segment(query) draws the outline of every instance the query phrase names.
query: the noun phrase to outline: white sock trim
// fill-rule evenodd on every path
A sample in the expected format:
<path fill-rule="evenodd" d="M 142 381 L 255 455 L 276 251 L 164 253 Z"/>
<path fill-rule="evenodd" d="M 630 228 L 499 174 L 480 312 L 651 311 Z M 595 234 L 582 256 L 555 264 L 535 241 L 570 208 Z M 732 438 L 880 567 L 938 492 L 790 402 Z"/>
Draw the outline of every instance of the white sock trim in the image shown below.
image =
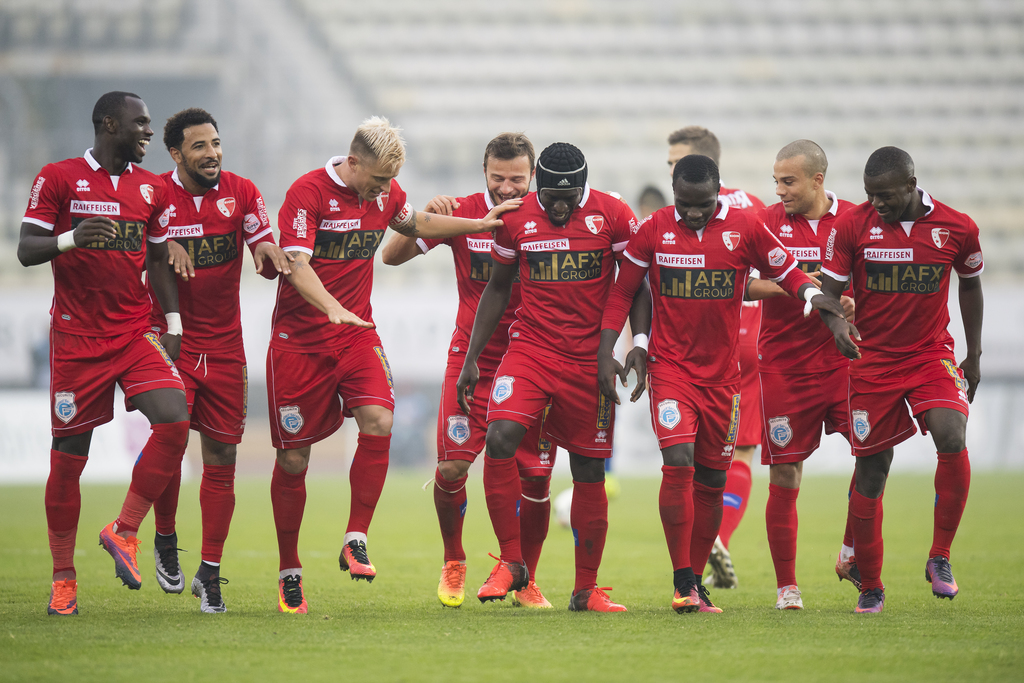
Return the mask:
<path fill-rule="evenodd" d="M 343 544 L 346 545 L 353 541 L 362 542 L 366 545 L 367 539 L 366 533 L 356 532 L 349 532 L 344 535 Z"/>
<path fill-rule="evenodd" d="M 550 501 L 550 495 L 542 499 L 537 499 L 531 498 L 525 495 L 521 495 L 523 499 L 536 503 L 542 503 Z"/>
<path fill-rule="evenodd" d="M 844 562 L 848 562 L 850 557 L 855 555 L 854 550 L 851 546 L 842 545 L 840 556 L 840 560 Z"/>
<path fill-rule="evenodd" d="M 286 578 L 288 576 L 297 576 L 301 578 L 302 574 L 302 568 L 288 568 L 279 572 L 279 578 L 282 579 Z"/>

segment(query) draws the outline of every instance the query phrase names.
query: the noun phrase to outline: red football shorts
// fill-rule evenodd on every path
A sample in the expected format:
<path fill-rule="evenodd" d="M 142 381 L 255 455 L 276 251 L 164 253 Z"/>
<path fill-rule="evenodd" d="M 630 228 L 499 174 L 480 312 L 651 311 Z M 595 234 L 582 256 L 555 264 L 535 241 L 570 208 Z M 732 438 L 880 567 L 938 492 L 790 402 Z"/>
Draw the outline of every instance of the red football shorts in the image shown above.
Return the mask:
<path fill-rule="evenodd" d="M 765 465 L 802 462 L 819 448 L 823 424 L 826 434 L 840 432 L 849 440 L 848 411 L 848 365 L 837 369 L 820 373 L 788 374 L 760 373 L 761 401 L 763 408 L 763 433 L 761 463 Z"/>
<path fill-rule="evenodd" d="M 488 405 L 487 422 L 511 420 L 529 428 L 540 422 L 549 403 L 550 410 L 544 423 L 544 435 L 548 440 L 572 453 L 595 458 L 611 458 L 614 424 L 614 403 L 606 399 L 597 388 L 596 364 L 583 364 L 552 358 L 542 358 L 527 352 L 510 349 L 504 357 L 493 381 Z"/>
<path fill-rule="evenodd" d="M 365 334 L 366 341 L 357 346 L 320 353 L 293 353 L 269 348 L 267 362 L 268 394 L 273 447 L 280 449 L 296 449 L 321 441 L 332 434 L 341 426 L 344 416 L 351 416 L 350 409 L 366 405 L 378 405 L 394 411 L 394 396 L 392 376 L 385 352 L 376 334 Z M 345 406 L 343 414 L 339 395 Z"/>
<path fill-rule="evenodd" d="M 484 449 L 487 426 L 485 405 L 492 389 L 496 368 L 481 368 L 481 375 L 474 392 L 470 415 L 464 415 L 457 399 L 457 382 L 466 354 L 450 354 L 443 386 L 437 426 L 437 445 L 438 461 L 449 460 L 465 460 L 474 462 L 478 454 Z M 521 476 L 550 476 L 557 448 L 541 436 L 545 420 L 543 418 L 529 427 L 516 452 L 516 459 Z"/>
<path fill-rule="evenodd" d="M 191 428 L 219 442 L 231 444 L 240 444 L 245 425 L 247 410 L 247 366 L 243 348 L 239 347 L 236 351 L 220 352 L 212 354 L 196 354 L 182 350 L 177 365 L 185 385 L 188 404 L 191 417 Z"/>
<path fill-rule="evenodd" d="M 969 416 L 967 394 L 968 384 L 954 360 L 950 358 L 894 367 L 886 372 L 865 376 L 850 375 L 849 388 L 849 418 L 854 456 L 866 456 L 876 454 L 906 440 L 916 432 L 911 414 L 917 418 L 923 433 L 928 434 L 923 414 L 931 408 L 949 408 Z"/>
<path fill-rule="evenodd" d="M 758 356 L 757 345 L 762 307 L 746 305 L 752 302 L 744 302 L 741 312 L 738 347 L 740 371 L 740 424 L 736 443 L 736 447 L 755 446 L 761 443 L 762 431 L 760 397 L 758 377 Z"/>
<path fill-rule="evenodd" d="M 694 461 L 709 468 L 725 470 L 730 468 L 737 438 L 740 416 L 739 382 L 724 386 L 706 387 L 691 383 L 679 372 L 671 368 L 659 367 L 653 372 L 649 370 L 648 387 L 651 403 L 652 423 L 661 448 L 686 443 L 694 443 Z"/>
<path fill-rule="evenodd" d="M 85 337 L 62 333 L 51 328 L 50 340 L 52 431 L 53 437 L 64 437 L 84 433 L 110 421 L 113 416 L 114 383 L 119 383 L 127 398 L 156 389 L 167 388 L 186 390 L 177 370 L 154 332 L 137 332 L 108 337 Z"/>

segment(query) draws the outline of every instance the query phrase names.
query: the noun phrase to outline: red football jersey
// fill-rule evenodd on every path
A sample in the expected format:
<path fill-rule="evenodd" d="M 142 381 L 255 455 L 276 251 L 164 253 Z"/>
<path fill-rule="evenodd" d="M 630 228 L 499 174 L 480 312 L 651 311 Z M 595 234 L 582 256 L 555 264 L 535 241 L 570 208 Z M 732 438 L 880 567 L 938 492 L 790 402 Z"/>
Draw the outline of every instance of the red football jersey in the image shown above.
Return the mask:
<path fill-rule="evenodd" d="M 951 268 L 962 278 L 979 276 L 984 268 L 978 227 L 970 217 L 932 199 L 927 193 L 919 189 L 928 213 L 913 223 L 883 223 L 869 201 L 855 207 L 839 217 L 828 238 L 822 272 L 837 280 L 848 281 L 851 275 L 857 310 L 855 323 L 863 338 L 858 344 L 863 358 L 850 364 L 852 374 L 873 373 L 905 362 L 911 356 L 916 362 L 947 358 L 952 354 L 954 343 L 949 331 L 948 292 Z"/>
<path fill-rule="evenodd" d="M 459 353 L 467 350 L 477 308 L 483 291 L 490 277 L 492 264 L 491 251 L 494 236 L 489 232 L 470 235 L 462 235 L 446 239 L 418 239 L 417 243 L 424 253 L 443 243 L 451 247 L 455 265 L 459 304 L 455 328 L 450 345 L 450 352 Z M 519 279 L 517 273 L 512 289 L 508 307 L 497 328 L 481 354 L 478 363 L 482 367 L 496 368 L 508 347 L 509 341 L 508 330 L 515 318 L 515 312 L 521 301 Z M 488 192 L 484 192 L 456 199 L 460 207 L 454 210 L 453 216 L 472 219 L 481 219 L 495 206 Z"/>
<path fill-rule="evenodd" d="M 371 296 L 374 255 L 391 220 L 406 218 L 413 209 L 406 201 L 406 194 L 393 179 L 389 192 L 380 195 L 375 201 L 365 202 L 341 180 L 334 167 L 344 161 L 346 157 L 332 157 L 325 166 L 301 176 L 289 189 L 279 213 L 278 227 L 281 234 L 281 247 L 286 251 L 302 251 L 312 256 L 310 264 L 327 290 L 344 307 L 367 322 L 372 322 Z M 374 331 L 347 325 L 332 325 L 320 311 L 304 300 L 285 278 L 281 278 L 272 323 L 271 346 L 284 351 L 312 353 L 327 348 L 345 348 L 356 343 L 360 335 Z"/>
<path fill-rule="evenodd" d="M 254 184 L 248 179 L 222 171 L 219 183 L 202 195 L 194 196 L 184 188 L 175 170 L 162 176 L 168 189 L 169 212 L 168 236 L 180 244 L 188 253 L 197 275 L 186 282 L 178 278 L 179 308 L 183 326 L 182 349 L 196 353 L 226 351 L 243 347 L 239 299 L 239 283 L 242 265 L 240 245 L 243 240 L 252 252 L 259 242 L 275 241 L 262 196 Z M 164 315 L 154 294 L 149 326 L 160 333 L 167 331 Z M 276 273 L 269 261 L 264 267 Z"/>
<path fill-rule="evenodd" d="M 738 189 L 721 187 L 719 191 L 719 201 L 733 209 L 750 209 L 757 211 L 765 208 L 766 205 L 757 197 L 742 190 Z"/>
<path fill-rule="evenodd" d="M 644 220 L 626 249 L 625 256 L 637 269 L 624 264 L 601 329 L 621 329 L 634 291 L 646 273 L 649 279 L 654 307 L 649 355 L 650 364 L 667 363 L 678 368 L 696 384 L 715 387 L 739 381 L 737 349 L 740 320 L 746 278 L 752 266 L 794 292 L 802 282 L 811 282 L 799 269 L 795 259 L 774 236 L 765 229 L 753 211 L 736 211 L 719 202 L 719 210 L 699 234 L 684 226 L 674 206 L 664 207 Z"/>
<path fill-rule="evenodd" d="M 55 290 L 51 311 L 53 329 L 70 334 L 91 337 L 110 336 L 146 330 L 151 303 L 141 275 L 145 269 L 146 241 L 160 243 L 167 239 L 167 209 L 165 184 L 160 177 L 130 163 L 120 176 L 112 176 L 93 158 L 90 148 L 82 158 L 70 159 L 45 166 L 34 181 L 24 221 L 52 231 L 55 236 L 75 229 L 83 220 L 96 215 L 107 216 L 117 223 L 118 237 L 103 244 L 95 243 L 62 253 L 51 261 Z"/>
<path fill-rule="evenodd" d="M 637 224 L 632 210 L 621 199 L 591 189 L 588 184 L 584 191 L 581 203 L 564 226 L 557 227 L 551 223 L 535 192 L 528 194 L 521 208 L 502 214 L 503 226 L 496 231 L 492 254 L 495 260 L 509 265 L 519 263 L 522 301 L 510 330 L 510 348 L 520 347 L 528 352 L 579 362 L 596 362 L 601 317 L 614 281 L 615 265 Z"/>
<path fill-rule="evenodd" d="M 798 373 L 819 373 L 845 366 L 849 362 L 836 348 L 833 335 L 816 313 L 804 318 L 803 314 L 804 302 L 787 296 L 779 296 L 762 300 L 763 313 L 758 343 L 760 371 L 785 374 Z M 787 214 L 782 203 L 777 203 L 761 212 L 760 216 L 769 232 L 774 233 L 798 261 L 800 269 L 806 273 L 820 270 L 827 239 L 838 217 L 855 206 L 850 202 L 838 199 L 831 191 L 825 193 L 833 202 L 828 212 L 814 225 L 801 214 Z"/>

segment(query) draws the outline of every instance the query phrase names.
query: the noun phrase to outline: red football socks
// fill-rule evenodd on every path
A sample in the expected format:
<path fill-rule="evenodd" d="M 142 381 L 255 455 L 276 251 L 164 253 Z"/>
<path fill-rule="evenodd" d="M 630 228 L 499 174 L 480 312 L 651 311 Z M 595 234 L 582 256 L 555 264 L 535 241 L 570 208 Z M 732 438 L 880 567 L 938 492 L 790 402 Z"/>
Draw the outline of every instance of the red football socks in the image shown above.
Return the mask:
<path fill-rule="evenodd" d="M 965 449 L 957 453 L 937 453 L 938 461 L 934 481 L 936 495 L 934 513 L 933 543 L 928 557 L 941 556 L 949 560 L 950 547 L 955 536 L 967 501 L 970 485 L 971 471 L 967 449 Z"/>
<path fill-rule="evenodd" d="M 674 466 L 663 465 L 662 469 L 663 475 L 659 496 L 659 509 L 673 570 L 691 567 L 690 552 L 694 517 L 693 488 L 694 467 Z"/>
<path fill-rule="evenodd" d="M 433 493 L 434 501 L 444 548 L 444 559 L 446 563 L 450 561 L 465 561 L 466 557 L 462 542 L 462 534 L 467 503 L 467 494 L 465 488 L 468 479 L 468 475 L 453 481 L 445 480 L 439 470 L 435 470 L 435 484 Z"/>
<path fill-rule="evenodd" d="M 350 513 L 346 533 L 355 532 L 366 534 L 384 485 L 388 469 L 391 435 L 381 436 L 358 433 L 357 446 L 349 472 L 351 494 Z"/>
<path fill-rule="evenodd" d="M 485 455 L 483 479 L 486 502 L 493 528 L 499 544 L 500 556 L 503 561 L 522 563 L 523 559 L 520 540 L 520 529 L 519 512 L 522 490 L 515 457 L 500 459 Z"/>
<path fill-rule="evenodd" d="M 522 554 L 531 579 L 536 579 L 536 569 L 544 542 L 548 534 L 550 517 L 550 476 L 542 480 L 521 480 L 522 494 L 520 512 L 520 538 Z"/>
<path fill-rule="evenodd" d="M 880 577 L 884 553 L 882 530 L 883 511 L 882 498 L 874 499 L 867 498 L 854 489 L 850 499 L 850 507 L 857 563 L 861 575 L 862 591 L 883 587 Z"/>
<path fill-rule="evenodd" d="M 49 542 L 53 563 L 53 573 L 69 571 L 74 572 L 74 552 L 81 505 L 81 500 L 79 480 L 88 458 L 50 450 L 50 470 L 45 489 L 45 504 Z"/>
<path fill-rule="evenodd" d="M 581 590 L 595 588 L 606 539 L 608 527 L 607 514 L 608 504 L 604 481 L 588 483 L 574 481 L 570 521 L 574 536 L 576 573 L 574 595 Z"/>
<path fill-rule="evenodd" d="M 276 461 L 271 484 L 271 497 L 275 524 L 277 532 L 280 560 L 279 571 L 302 567 L 297 550 L 298 540 L 306 499 L 305 478 L 308 468 L 297 474 L 289 474 Z"/>
<path fill-rule="evenodd" d="M 180 491 L 181 477 L 180 467 L 173 476 L 162 494 L 153 503 L 154 520 L 156 533 L 167 536 L 175 532 L 176 513 Z"/>
<path fill-rule="evenodd" d="M 235 505 L 234 483 L 235 465 L 204 465 L 199 497 L 202 516 L 202 547 L 201 560 L 219 564 L 221 560 Z"/>
<path fill-rule="evenodd" d="M 181 463 L 188 437 L 189 424 L 188 420 L 174 423 L 153 424 L 151 436 L 142 450 L 133 470 L 132 479 L 121 513 L 116 522 L 117 533 L 127 532 L 133 534 L 137 532 L 142 521 L 155 500 L 162 494 L 176 472 L 180 473 Z"/>
<path fill-rule="evenodd" d="M 850 513 L 849 500 L 855 487 L 856 477 L 856 473 L 854 470 L 854 473 L 851 477 L 848 494 L 848 512 L 846 521 L 846 525 L 844 533 L 843 545 L 850 548 L 854 547 L 852 524 L 852 517 Z"/>
<path fill-rule="evenodd" d="M 695 575 L 702 575 L 715 541 L 719 534 L 723 512 L 723 500 L 724 488 L 712 488 L 695 481 L 693 482 L 694 520 L 691 541 L 690 555 L 691 565 Z"/>
<path fill-rule="evenodd" d="M 732 535 L 742 519 L 748 504 L 751 488 L 751 468 L 746 462 L 734 459 L 727 475 L 727 481 L 723 496 L 724 500 L 721 526 L 718 535 L 727 549 Z"/>
<path fill-rule="evenodd" d="M 766 507 L 766 519 L 767 537 L 776 575 L 778 588 L 796 584 L 795 565 L 797 546 L 798 518 L 796 503 L 800 489 L 791 489 L 769 484 L 769 496 Z"/>

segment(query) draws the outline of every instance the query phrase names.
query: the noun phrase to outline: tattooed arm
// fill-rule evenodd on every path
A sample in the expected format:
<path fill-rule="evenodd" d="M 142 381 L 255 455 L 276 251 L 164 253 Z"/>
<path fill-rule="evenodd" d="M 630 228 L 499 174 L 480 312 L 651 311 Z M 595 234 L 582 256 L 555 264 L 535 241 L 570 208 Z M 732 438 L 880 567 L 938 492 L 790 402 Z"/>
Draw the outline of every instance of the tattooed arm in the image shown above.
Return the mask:
<path fill-rule="evenodd" d="M 502 224 L 498 216 L 507 211 L 518 208 L 522 202 L 521 198 L 505 202 L 495 207 L 482 219 L 473 220 L 418 211 L 403 210 L 389 223 L 389 227 L 399 233 L 408 237 L 441 239 L 464 234 L 473 234 L 493 231 Z"/>

